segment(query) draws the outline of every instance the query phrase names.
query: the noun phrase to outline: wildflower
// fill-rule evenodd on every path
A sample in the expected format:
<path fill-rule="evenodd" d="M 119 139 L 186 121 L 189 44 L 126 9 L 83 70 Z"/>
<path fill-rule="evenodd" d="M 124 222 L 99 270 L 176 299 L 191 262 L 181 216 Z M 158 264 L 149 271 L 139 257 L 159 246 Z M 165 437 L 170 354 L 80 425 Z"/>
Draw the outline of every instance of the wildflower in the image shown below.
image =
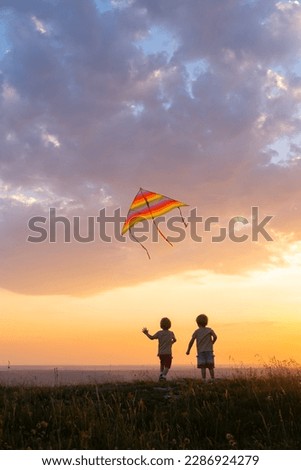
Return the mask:
<path fill-rule="evenodd" d="M 36 428 L 39 429 L 47 429 L 48 425 L 49 424 L 45 421 L 41 421 L 37 423 Z"/>
<path fill-rule="evenodd" d="M 237 443 L 234 437 L 231 433 L 227 433 L 226 436 L 226 440 L 227 438 L 228 443 L 233 449 L 237 449 Z"/>

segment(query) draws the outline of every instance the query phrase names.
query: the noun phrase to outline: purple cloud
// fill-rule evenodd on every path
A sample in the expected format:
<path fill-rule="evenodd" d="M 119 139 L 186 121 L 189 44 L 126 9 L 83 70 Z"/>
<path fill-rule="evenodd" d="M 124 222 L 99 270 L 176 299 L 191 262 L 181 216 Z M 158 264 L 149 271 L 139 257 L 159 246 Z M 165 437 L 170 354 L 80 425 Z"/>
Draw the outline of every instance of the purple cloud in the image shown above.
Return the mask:
<path fill-rule="evenodd" d="M 46 215 L 50 207 L 57 207 L 62 214 L 96 215 L 100 208 L 108 205 L 113 209 L 120 206 L 125 214 L 134 194 L 140 186 L 166 194 L 198 207 L 204 215 L 245 215 L 252 205 L 259 205 L 265 212 L 277 215 L 272 225 L 276 231 L 293 233 L 296 240 L 300 238 L 300 227 L 295 223 L 300 214 L 300 116 L 300 27 L 301 8 L 298 2 L 278 1 L 228 1 L 140 0 L 101 9 L 92 1 L 65 1 L 59 8 L 56 1 L 3 1 L 0 8 L 5 14 L 5 42 L 10 50 L 0 57 L 0 219 L 2 254 L 0 278 L 2 287 L 23 292 L 72 292 L 75 283 L 78 293 L 94 292 L 124 283 L 124 271 L 127 266 L 127 283 L 190 269 L 221 269 L 218 259 L 223 254 L 223 271 L 242 270 L 268 263 L 270 254 L 264 245 L 239 247 L 240 263 L 227 262 L 236 246 L 208 247 L 208 256 L 199 256 L 199 246 L 186 241 L 176 255 L 159 247 L 161 261 L 148 264 L 141 279 L 141 270 L 136 267 L 136 245 L 114 243 L 109 246 L 95 243 L 85 247 L 74 244 L 29 246 L 27 222 L 32 215 Z M 275 164 L 279 138 L 292 142 L 284 163 Z M 155 31 L 163 31 L 161 38 L 152 37 L 147 49 L 142 44 Z M 55 265 L 63 273 L 60 282 L 54 280 Z"/>

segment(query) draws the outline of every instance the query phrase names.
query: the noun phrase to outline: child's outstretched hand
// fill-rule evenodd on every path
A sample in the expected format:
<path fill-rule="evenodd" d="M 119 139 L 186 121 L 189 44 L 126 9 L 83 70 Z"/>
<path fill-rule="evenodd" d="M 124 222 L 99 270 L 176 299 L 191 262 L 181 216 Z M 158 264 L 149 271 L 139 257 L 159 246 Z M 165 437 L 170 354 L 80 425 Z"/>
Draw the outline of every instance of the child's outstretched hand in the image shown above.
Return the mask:
<path fill-rule="evenodd" d="M 145 326 L 142 330 L 143 333 L 146 334 L 148 333 L 148 330 Z"/>

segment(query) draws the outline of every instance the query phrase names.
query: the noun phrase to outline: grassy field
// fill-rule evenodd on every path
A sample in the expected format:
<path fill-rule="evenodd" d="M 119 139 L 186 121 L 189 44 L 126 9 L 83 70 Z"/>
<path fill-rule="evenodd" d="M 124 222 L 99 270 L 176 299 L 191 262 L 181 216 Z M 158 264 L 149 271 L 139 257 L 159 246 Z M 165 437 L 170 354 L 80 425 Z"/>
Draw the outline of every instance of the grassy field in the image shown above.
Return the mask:
<path fill-rule="evenodd" d="M 170 381 L 165 384 L 149 382 L 48 387 L 0 387 L 0 449 L 194 449 L 301 449 L 301 370 L 282 367 L 273 367 L 262 375 L 238 374 L 232 378 L 203 383 L 197 380 Z"/>

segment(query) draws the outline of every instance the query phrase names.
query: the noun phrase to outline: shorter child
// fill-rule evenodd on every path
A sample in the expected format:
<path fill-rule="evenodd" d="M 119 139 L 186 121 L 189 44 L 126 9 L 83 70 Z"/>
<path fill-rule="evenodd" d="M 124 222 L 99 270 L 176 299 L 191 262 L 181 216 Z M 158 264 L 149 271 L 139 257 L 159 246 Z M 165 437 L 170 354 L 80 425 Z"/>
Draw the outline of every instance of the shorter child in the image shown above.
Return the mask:
<path fill-rule="evenodd" d="M 208 367 L 211 379 L 214 379 L 214 362 L 213 345 L 217 339 L 217 335 L 215 333 L 211 328 L 207 327 L 208 319 L 207 315 L 201 314 L 196 319 L 197 324 L 199 328 L 194 332 L 188 346 L 186 354 L 189 355 L 192 346 L 196 339 L 197 353 L 197 367 L 201 369 L 202 379 L 205 380 L 206 378 L 206 369 Z"/>
<path fill-rule="evenodd" d="M 153 335 L 150 335 L 147 328 L 143 328 L 142 331 L 150 340 L 158 339 L 158 354 L 160 361 L 160 375 L 159 380 L 165 380 L 171 366 L 172 360 L 172 345 L 177 341 L 173 332 L 168 330 L 171 328 L 171 321 L 165 317 L 161 319 L 160 324 L 161 329 Z"/>

